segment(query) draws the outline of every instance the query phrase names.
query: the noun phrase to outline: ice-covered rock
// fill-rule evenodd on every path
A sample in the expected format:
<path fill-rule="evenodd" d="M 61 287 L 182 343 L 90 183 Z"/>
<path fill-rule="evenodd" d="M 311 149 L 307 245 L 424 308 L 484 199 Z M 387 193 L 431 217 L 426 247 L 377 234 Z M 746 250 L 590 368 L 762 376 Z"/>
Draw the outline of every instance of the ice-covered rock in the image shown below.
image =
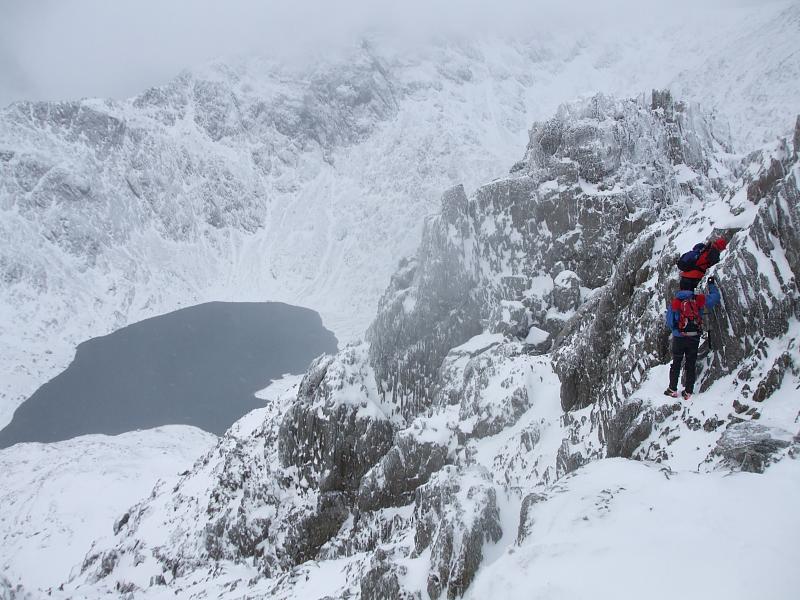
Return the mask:
<path fill-rule="evenodd" d="M 498 541 L 503 534 L 495 490 L 488 472 L 473 468 L 468 473 L 460 473 L 456 467 L 446 467 L 429 482 L 417 490 L 415 501 L 415 552 L 419 554 L 430 549 L 430 568 L 427 580 L 427 592 L 432 599 L 437 599 L 445 592 L 448 599 L 457 598 L 464 593 L 474 578 L 482 560 L 485 544 Z"/>
<path fill-rule="evenodd" d="M 390 415 L 385 412 L 375 386 L 375 377 L 365 360 L 366 349 L 362 345 L 349 347 L 335 356 L 322 356 L 311 365 L 300 386 L 297 398 L 282 419 L 279 437 L 279 452 L 282 465 L 296 469 L 301 479 L 325 491 L 356 491 L 363 475 L 384 456 L 391 446 L 394 430 Z"/>
<path fill-rule="evenodd" d="M 727 466 L 749 472 L 762 473 L 775 454 L 791 445 L 793 438 L 791 433 L 752 422 L 742 422 L 730 425 L 724 432 L 718 441 L 711 455 L 721 457 Z"/>
<path fill-rule="evenodd" d="M 0 600 L 34 600 L 34 598 L 31 594 L 27 592 L 21 584 L 13 584 L 1 574 L 0 577 Z"/>
<path fill-rule="evenodd" d="M 365 511 L 408 504 L 413 498 L 413 494 L 419 486 L 426 483 L 432 474 L 440 470 L 447 463 L 449 453 L 448 432 L 426 431 L 424 420 L 419 419 L 409 428 L 399 432 L 395 437 L 393 446 L 362 479 L 358 491 L 358 509 Z"/>
<path fill-rule="evenodd" d="M 476 294 L 478 260 L 475 236 L 468 210 L 468 200 L 461 185 L 446 192 L 442 199 L 442 213 L 426 223 L 416 261 L 403 263 L 380 302 L 378 314 L 367 335 L 370 346 L 370 360 L 376 374 L 382 395 L 395 404 L 400 413 L 411 418 L 429 406 L 439 363 L 450 348 L 464 342 L 480 331 L 480 300 Z"/>

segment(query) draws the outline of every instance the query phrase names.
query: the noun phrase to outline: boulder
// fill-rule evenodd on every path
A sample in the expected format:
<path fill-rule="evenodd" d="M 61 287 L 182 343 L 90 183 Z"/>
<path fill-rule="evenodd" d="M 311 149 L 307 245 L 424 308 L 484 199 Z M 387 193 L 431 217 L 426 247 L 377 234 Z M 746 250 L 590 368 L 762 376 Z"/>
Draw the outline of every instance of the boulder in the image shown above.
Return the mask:
<path fill-rule="evenodd" d="M 720 438 L 711 454 L 712 457 L 721 457 L 726 466 L 748 472 L 762 473 L 771 461 L 775 454 L 791 445 L 793 437 L 789 432 L 769 427 L 749 421 L 732 424 L 728 427 Z"/>
<path fill-rule="evenodd" d="M 553 304 L 558 311 L 565 313 L 576 310 L 580 304 L 581 298 L 580 286 L 581 282 L 580 277 L 573 271 L 567 270 L 563 270 L 554 277 L 554 286 L 552 294 L 553 298 Z"/>
<path fill-rule="evenodd" d="M 403 588 L 401 581 L 407 574 L 407 568 L 394 562 L 384 549 L 378 548 L 373 554 L 368 567 L 361 580 L 360 588 L 362 600 L 421 600 L 421 593 L 417 591 L 412 592 Z"/>

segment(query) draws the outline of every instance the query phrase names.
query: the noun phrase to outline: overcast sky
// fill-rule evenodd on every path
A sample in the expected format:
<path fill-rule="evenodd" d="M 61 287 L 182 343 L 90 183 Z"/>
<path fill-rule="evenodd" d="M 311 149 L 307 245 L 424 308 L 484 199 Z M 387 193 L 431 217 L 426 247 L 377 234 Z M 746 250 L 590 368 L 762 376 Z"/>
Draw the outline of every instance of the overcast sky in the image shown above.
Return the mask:
<path fill-rule="evenodd" d="M 667 6 L 674 10 L 675 0 L 403 0 L 390 2 L 375 0 L 0 0 L 0 107 L 18 99 L 69 99 L 90 96 L 126 97 L 169 80 L 182 69 L 214 59 L 254 53 L 295 57 L 309 51 L 329 51 L 355 42 L 365 31 L 380 31 L 408 40 L 421 40 L 433 34 L 466 35 L 489 33 L 504 35 L 544 28 L 595 24 L 601 22 L 631 23 Z M 726 5 L 752 4 L 771 0 L 705 0 L 705 4 Z"/>

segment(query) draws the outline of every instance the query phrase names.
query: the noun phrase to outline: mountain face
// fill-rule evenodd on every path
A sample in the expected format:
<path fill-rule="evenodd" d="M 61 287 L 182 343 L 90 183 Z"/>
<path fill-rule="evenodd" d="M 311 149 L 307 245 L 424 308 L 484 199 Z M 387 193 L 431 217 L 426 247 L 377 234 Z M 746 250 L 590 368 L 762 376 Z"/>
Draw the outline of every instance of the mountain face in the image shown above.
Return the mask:
<path fill-rule="evenodd" d="M 313 361 L 303 379 L 271 387 L 268 406 L 243 418 L 178 478 L 165 477 L 145 499 L 113 500 L 118 516 L 85 554 L 74 548 L 76 568 L 62 586 L 0 578 L 0 597 L 28 597 L 46 585 L 48 597 L 205 598 L 435 598 L 639 596 L 643 588 L 653 597 L 781 597 L 800 586 L 792 560 L 800 489 L 797 467 L 800 370 L 798 351 L 798 148 L 798 6 L 777 5 L 716 13 L 712 23 L 680 15 L 660 29 L 546 35 L 529 42 L 478 39 L 447 42 L 409 53 L 372 43 L 308 67 L 290 67 L 256 59 L 194 71 L 130 100 L 15 104 L 0 112 L 0 423 L 38 386 L 68 364 L 79 341 L 149 316 L 209 300 L 282 301 L 316 308 L 347 347 Z M 662 311 L 676 283 L 675 257 L 699 241 L 722 235 L 731 243 L 714 271 L 724 299 L 708 319 L 696 399 L 687 405 L 664 397 L 670 355 Z M 81 452 L 78 442 L 68 453 L 77 474 L 115 461 L 125 449 Z M 26 523 L 36 544 L 69 516 L 29 524 L 24 509 L 3 523 Z M 686 575 L 657 590 L 647 574 L 670 563 Z M 2 452 L 10 465 L 27 452 L 23 445 Z M 618 586 L 620 564 L 630 586 Z M 209 447 L 205 437 L 185 451 Z"/>
<path fill-rule="evenodd" d="M 425 216 L 437 211 L 440 192 L 461 182 L 468 193 L 506 171 L 519 154 L 531 122 L 548 119 L 562 102 L 599 91 L 627 98 L 666 85 L 713 111 L 737 151 L 749 150 L 791 129 L 783 114 L 800 112 L 796 91 L 798 6 L 781 5 L 676 16 L 653 31 L 632 27 L 544 33 L 528 40 L 473 38 L 428 45 L 411 51 L 378 40 L 307 66 L 288 66 L 260 59 L 196 70 L 128 101 L 23 102 L 0 110 L 0 369 L 0 424 L 7 424 L 16 406 L 69 364 L 78 343 L 139 320 L 206 301 L 282 301 L 316 309 L 340 340 L 361 337 L 400 258 L 415 255 Z"/>
<path fill-rule="evenodd" d="M 743 157 L 734 155 L 706 112 L 657 90 L 647 99 L 616 99 L 601 95 L 561 107 L 553 118 L 533 124 L 525 154 L 506 177 L 482 186 L 469 196 L 458 186 L 443 194 L 441 212 L 426 221 L 417 255 L 401 263 L 380 303 L 366 341 L 315 361 L 300 383 L 277 399 L 258 420 L 247 419 L 233 429 L 172 488 L 162 486 L 119 518 L 111 538 L 97 543 L 66 588 L 74 598 L 109 591 L 158 596 L 162 589 L 188 597 L 262 595 L 273 597 L 449 598 L 486 596 L 495 576 L 521 598 L 527 587 L 525 570 L 541 559 L 547 533 L 539 519 L 559 519 L 551 507 L 562 503 L 584 521 L 613 514 L 624 530 L 643 492 L 665 478 L 664 495 L 692 489 L 687 470 L 711 489 L 730 469 L 763 474 L 765 489 L 787 489 L 789 498 L 797 497 L 798 418 L 800 282 L 800 147 L 785 139 Z M 669 356 L 662 311 L 678 280 L 674 260 L 682 250 L 711 235 L 723 235 L 731 241 L 714 273 L 723 295 L 722 306 L 711 313 L 700 362 L 699 396 L 690 404 L 663 397 Z M 770 560 L 779 563 L 789 538 L 775 525 Z M 711 581 L 729 567 L 711 563 Z M 770 583 L 785 591 L 790 579 Z M 597 496 L 592 509 L 581 504 Z"/>

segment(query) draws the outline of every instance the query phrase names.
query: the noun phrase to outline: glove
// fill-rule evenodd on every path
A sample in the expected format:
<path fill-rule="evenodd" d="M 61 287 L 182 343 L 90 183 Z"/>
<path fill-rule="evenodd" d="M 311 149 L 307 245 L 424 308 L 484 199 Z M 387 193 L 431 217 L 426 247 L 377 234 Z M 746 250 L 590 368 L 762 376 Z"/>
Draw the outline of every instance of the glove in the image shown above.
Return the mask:
<path fill-rule="evenodd" d="M 715 278 L 713 276 L 709 276 L 707 282 L 709 285 L 713 285 L 717 282 L 715 282 Z"/>

